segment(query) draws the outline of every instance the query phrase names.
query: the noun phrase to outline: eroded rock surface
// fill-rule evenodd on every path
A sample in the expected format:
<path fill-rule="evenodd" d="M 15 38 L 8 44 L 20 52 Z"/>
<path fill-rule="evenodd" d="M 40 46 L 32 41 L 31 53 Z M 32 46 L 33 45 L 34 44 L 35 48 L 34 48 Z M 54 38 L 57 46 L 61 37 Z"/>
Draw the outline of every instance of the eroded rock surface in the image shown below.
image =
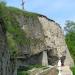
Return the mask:
<path fill-rule="evenodd" d="M 14 8 L 8 8 L 8 6 L 6 12 L 4 11 L 6 8 L 6 6 L 4 10 L 4 8 L 2 8 L 2 12 L 0 11 L 2 18 L 1 20 L 0 18 L 0 75 L 15 75 L 17 74 L 17 70 L 20 65 L 24 66 L 32 64 L 42 64 L 43 56 L 43 54 L 45 54 L 47 60 L 48 58 L 48 61 L 45 61 L 50 65 L 56 65 L 59 57 L 61 57 L 63 63 L 65 60 L 65 65 L 71 66 L 73 65 L 73 61 L 71 57 L 66 44 L 65 41 L 64 35 L 62 30 L 60 26 L 54 21 L 50 19 L 49 19 L 45 16 L 38 14 L 37 14 L 26 12 L 19 10 L 18 10 Z M 46 51 L 46 55 L 45 53 L 42 52 Z M 17 61 L 16 63 L 16 59 L 17 57 Z M 10 58 L 13 57 L 12 59 Z M 7 43 L 8 41 L 8 45 Z"/>
<path fill-rule="evenodd" d="M 65 62 L 65 64 L 70 66 L 73 65 L 73 61 L 68 50 L 67 46 L 65 42 L 64 34 L 59 24 L 58 24 L 54 21 L 50 19 L 49 20 L 46 16 L 40 15 L 38 15 L 37 18 L 33 17 L 34 18 L 30 17 L 24 17 L 23 21 L 24 19 L 23 25 L 20 25 L 24 32 L 25 32 L 27 37 L 33 40 L 34 40 L 29 47 L 30 48 L 24 48 L 22 52 L 23 54 L 26 50 L 30 52 L 28 53 L 31 57 L 32 54 L 33 56 L 42 52 L 45 50 L 47 51 L 48 59 L 48 63 L 51 65 L 56 65 L 59 58 L 60 57 L 63 63 L 64 61 L 65 61 Z M 16 16 L 16 18 L 19 23 L 20 24 L 21 24 L 21 22 L 22 16 Z M 72 61 L 70 62 L 66 63 L 68 62 L 66 61 L 65 60 L 65 59 L 68 60 L 69 59 Z"/>
<path fill-rule="evenodd" d="M 7 49 L 6 42 L 6 34 L 5 36 L 6 33 L 3 20 L 2 19 L 1 17 L 0 20 L 0 75 L 10 75 L 11 73 L 10 62 L 9 57 L 10 57 Z"/>
<path fill-rule="evenodd" d="M 17 66 L 13 66 L 16 64 L 12 62 L 14 62 L 15 61 L 11 61 L 10 58 L 10 54 L 7 43 L 6 32 L 5 26 L 4 22 L 2 18 L 0 18 L 0 75 L 17 75 L 17 71 L 16 70 L 18 69 L 14 68 Z"/>
<path fill-rule="evenodd" d="M 69 52 L 66 43 L 65 42 L 64 34 L 61 28 L 60 25 L 54 22 L 54 21 L 50 21 L 50 20 L 44 17 L 38 17 L 42 26 L 43 32 L 45 37 L 45 41 L 44 41 L 46 46 L 46 49 L 48 49 L 48 56 L 50 60 L 49 60 L 50 62 L 49 63 L 53 63 L 53 64 L 56 63 L 57 60 L 58 60 L 58 57 L 61 57 L 62 60 L 62 63 L 65 60 L 65 65 L 69 65 L 69 66 L 72 66 L 74 63 L 73 63 L 73 59 L 71 57 Z M 71 62 L 69 61 L 70 58 Z M 66 57 L 66 60 L 65 60 Z M 54 60 L 52 61 L 52 60 Z M 67 60 L 67 61 L 66 61 Z"/>

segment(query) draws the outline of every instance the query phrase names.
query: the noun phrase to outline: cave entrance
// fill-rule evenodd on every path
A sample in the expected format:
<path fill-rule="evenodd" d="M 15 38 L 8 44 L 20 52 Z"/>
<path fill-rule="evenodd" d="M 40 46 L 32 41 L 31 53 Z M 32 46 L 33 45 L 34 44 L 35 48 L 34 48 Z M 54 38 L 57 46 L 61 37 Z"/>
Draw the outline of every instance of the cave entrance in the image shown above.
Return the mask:
<path fill-rule="evenodd" d="M 17 75 L 28 75 L 28 70 L 30 70 L 35 67 L 37 68 L 41 68 L 45 66 L 48 66 L 48 57 L 46 49 L 45 51 L 41 52 L 38 54 L 28 57 L 27 59 L 21 58 L 17 60 L 18 67 L 17 71 Z"/>
<path fill-rule="evenodd" d="M 54 52 L 52 48 L 51 50 L 47 51 L 48 59 L 48 64 L 53 66 L 57 64 L 58 60 L 58 55 L 54 53 L 58 53 L 56 52 Z"/>
<path fill-rule="evenodd" d="M 26 58 L 24 57 L 18 57 L 17 60 L 17 75 L 28 75 L 28 70 L 30 70 L 35 67 L 37 68 L 42 67 L 42 53 L 43 55 L 42 51 L 41 53 L 34 55 L 31 56 Z"/>

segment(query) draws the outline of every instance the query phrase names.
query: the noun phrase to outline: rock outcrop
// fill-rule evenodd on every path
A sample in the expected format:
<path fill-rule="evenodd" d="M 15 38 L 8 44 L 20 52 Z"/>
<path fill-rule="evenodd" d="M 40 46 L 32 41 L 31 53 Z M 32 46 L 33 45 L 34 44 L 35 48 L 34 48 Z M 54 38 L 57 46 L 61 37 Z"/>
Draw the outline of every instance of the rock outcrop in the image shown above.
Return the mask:
<path fill-rule="evenodd" d="M 24 24 L 19 26 L 22 26 L 23 31 L 27 34 L 27 37 L 29 37 L 35 41 L 33 42 L 32 42 L 30 46 L 30 51 L 29 49 L 30 53 L 29 54 L 34 56 L 35 55 L 40 53 L 44 51 L 45 50 L 47 51 L 48 57 L 48 63 L 51 65 L 56 65 L 59 58 L 61 58 L 63 64 L 64 60 L 65 61 L 65 65 L 73 66 L 71 65 L 73 65 L 73 61 L 68 50 L 67 46 L 65 42 L 64 34 L 59 24 L 58 24 L 54 21 L 50 19 L 49 20 L 46 16 L 40 15 L 39 14 L 35 20 L 35 17 L 31 18 L 33 17 L 26 18 L 28 17 L 24 16 L 23 19 L 24 22 L 22 23 Z M 21 21 L 22 18 L 20 17 L 18 17 L 18 22 L 21 24 L 22 24 Z M 71 62 L 66 63 L 68 62 L 65 60 L 69 60 L 70 58 Z M 30 62 L 32 62 L 31 60 Z"/>
<path fill-rule="evenodd" d="M 3 20 L 2 19 L 1 17 L 0 20 L 0 75 L 13 75 L 11 73 L 10 60 L 10 56 L 9 52 L 7 48 L 6 39 L 6 32 Z"/>
<path fill-rule="evenodd" d="M 28 12 L 19 10 L 19 9 L 7 7 L 3 7 L 2 9 L 1 7 L 0 13 L 2 14 L 1 16 L 2 18 L 0 20 L 0 75 L 16 75 L 17 73 L 17 68 L 19 68 L 19 66 L 23 66 L 31 64 L 37 64 L 56 65 L 59 58 L 60 57 L 63 63 L 65 60 L 65 64 L 70 66 L 73 65 L 73 61 L 71 57 L 67 47 L 65 41 L 64 35 L 60 26 L 54 21 L 50 19 L 49 19 L 45 16 L 38 14 Z M 46 62 L 42 62 L 43 60 L 46 60 Z M 43 55 L 44 56 L 47 57 L 44 59 Z M 4 9 L 7 9 L 5 12 Z M 70 58 L 70 63 L 69 61 Z M 46 53 L 43 53 L 44 52 Z"/>
<path fill-rule="evenodd" d="M 45 45 L 46 45 L 46 47 L 48 49 L 48 54 L 49 56 L 48 56 L 50 60 L 49 60 L 50 61 L 49 63 L 51 64 L 52 63 L 56 62 L 57 59 L 57 57 L 59 58 L 60 57 L 62 61 L 62 62 L 65 62 L 65 65 L 69 65 L 69 66 L 72 66 L 74 63 L 73 63 L 73 59 L 71 57 L 68 49 L 66 43 L 65 42 L 64 34 L 61 28 L 60 25 L 54 22 L 55 22 L 48 19 L 48 18 L 45 17 L 38 17 L 42 26 L 42 28 L 44 33 L 44 36 L 45 36 Z M 53 60 L 52 62 L 51 60 Z M 71 61 L 69 61 L 70 59 Z M 65 60 L 65 59 L 67 59 Z M 67 60 L 67 61 L 66 61 Z"/>

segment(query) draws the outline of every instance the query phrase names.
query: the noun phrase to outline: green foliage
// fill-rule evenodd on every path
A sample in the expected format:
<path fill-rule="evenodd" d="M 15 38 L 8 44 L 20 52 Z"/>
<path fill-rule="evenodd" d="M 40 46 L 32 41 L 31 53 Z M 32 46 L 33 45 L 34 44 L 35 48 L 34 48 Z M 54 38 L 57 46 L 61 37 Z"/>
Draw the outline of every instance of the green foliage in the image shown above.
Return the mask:
<path fill-rule="evenodd" d="M 5 8 L 6 10 L 6 2 L 2 1 L 0 1 L 0 17 L 4 17 L 6 15 L 4 15 L 6 12 Z"/>
<path fill-rule="evenodd" d="M 10 51 L 11 56 L 15 57 L 17 55 L 21 48 L 19 47 L 23 47 L 22 48 L 26 46 L 30 46 L 32 44 L 35 46 L 41 42 L 43 42 L 39 39 L 34 39 L 36 38 L 33 39 L 26 37 L 26 34 L 21 28 L 18 21 L 17 20 L 15 16 L 23 16 L 24 14 L 25 19 L 27 16 L 28 20 L 30 16 L 31 17 L 35 19 L 36 18 L 38 14 L 32 13 L 18 9 L 19 8 L 8 7 L 2 4 L 0 4 L 0 17 L 3 19 L 6 30 L 7 39 L 8 47 Z"/>
<path fill-rule="evenodd" d="M 6 4 L 5 0 L 0 0 L 0 5 L 5 6 L 6 6 Z"/>
<path fill-rule="evenodd" d="M 6 30 L 7 36 L 7 41 L 10 52 L 11 55 L 15 56 L 16 55 L 18 50 L 18 46 L 30 45 L 30 39 L 26 37 L 26 35 L 24 31 L 23 31 L 19 25 L 19 24 L 16 19 L 15 16 L 14 14 L 13 16 L 13 12 L 12 12 L 5 6 L 0 5 L 0 17 L 3 19 Z M 18 12 L 18 11 L 17 10 L 17 12 Z"/>
<path fill-rule="evenodd" d="M 64 31 L 69 32 L 75 32 L 75 22 L 68 20 L 67 20 L 65 24 L 67 26 L 63 28 L 66 30 Z"/>
<path fill-rule="evenodd" d="M 43 66 L 40 64 L 36 64 L 34 65 L 29 65 L 25 67 L 19 67 L 21 68 L 17 70 L 20 71 L 26 71 L 30 70 L 35 67 L 36 68 L 45 68 L 45 66 Z"/>
<path fill-rule="evenodd" d="M 71 32 L 67 34 L 66 35 L 66 42 L 68 46 L 68 47 L 73 59 L 74 59 L 74 63 L 75 61 L 75 33 Z"/>
<path fill-rule="evenodd" d="M 11 54 L 10 53 L 11 57 L 15 57 L 17 54 L 18 50 L 16 42 L 13 38 L 13 35 L 7 32 L 7 41 L 9 49 Z"/>
<path fill-rule="evenodd" d="M 7 38 L 9 49 L 10 47 L 10 51 L 11 49 L 13 54 L 12 55 L 17 53 L 17 52 L 19 48 L 16 47 L 22 46 L 21 47 L 25 45 L 30 45 L 30 40 L 27 38 L 26 37 L 25 31 L 24 33 L 23 31 L 20 27 L 15 18 L 9 14 L 9 16 L 5 21 L 6 25 L 5 23 L 6 27 L 7 32 L 11 35 L 7 35 L 8 39 Z M 11 36 L 12 36 L 12 37 L 11 38 Z"/>
<path fill-rule="evenodd" d="M 73 73 L 73 75 L 75 75 L 75 67 L 72 67 L 71 69 Z"/>
<path fill-rule="evenodd" d="M 17 75 L 28 75 L 27 71 L 19 71 L 18 70 Z"/>
<path fill-rule="evenodd" d="M 67 32 L 65 36 L 67 38 L 65 39 L 67 44 L 72 57 L 74 60 L 75 63 L 75 22 L 71 21 L 68 21 L 67 20 L 65 29 Z"/>
<path fill-rule="evenodd" d="M 39 14 L 34 13 L 25 11 L 22 10 L 14 7 L 13 9 L 13 7 L 9 7 L 7 8 L 11 11 L 9 12 L 14 12 L 14 14 L 18 15 L 22 15 L 28 18 L 29 17 L 36 18 Z"/>
<path fill-rule="evenodd" d="M 22 68 L 18 69 L 18 71 L 17 75 L 28 75 L 29 74 L 29 70 L 33 69 L 34 68 L 39 68 L 37 69 L 41 68 L 43 70 L 50 68 L 46 66 L 42 66 L 41 64 L 37 64 L 35 65 L 29 65 L 25 67 L 24 66 L 22 70 Z"/>
<path fill-rule="evenodd" d="M 47 69 L 48 67 L 47 68 L 39 64 L 35 64 L 37 65 L 29 65 L 26 67 L 25 67 L 18 69 L 18 71 L 17 75 L 28 75 L 28 70 L 30 70 L 35 67 L 36 68 L 40 68 Z"/>
<path fill-rule="evenodd" d="M 40 64 L 35 64 L 37 65 L 30 65 L 31 68 L 35 68 L 33 67 L 37 68 L 41 68 L 44 67 Z"/>
<path fill-rule="evenodd" d="M 5 8 L 6 9 L 5 3 L 4 5 L 1 1 L 0 6 L 0 17 L 4 17 L 6 12 Z"/>

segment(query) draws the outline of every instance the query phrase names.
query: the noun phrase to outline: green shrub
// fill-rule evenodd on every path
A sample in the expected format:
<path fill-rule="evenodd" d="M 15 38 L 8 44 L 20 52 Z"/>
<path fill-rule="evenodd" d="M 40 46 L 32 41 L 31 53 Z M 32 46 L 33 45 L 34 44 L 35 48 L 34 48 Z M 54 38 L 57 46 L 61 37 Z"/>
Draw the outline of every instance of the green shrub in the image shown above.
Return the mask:
<path fill-rule="evenodd" d="M 75 66 L 71 68 L 71 69 L 73 73 L 73 75 L 75 75 Z"/>
<path fill-rule="evenodd" d="M 75 75 L 75 67 L 72 67 L 71 69 L 73 73 L 73 75 Z"/>
<path fill-rule="evenodd" d="M 27 71 L 18 71 L 17 75 L 28 75 Z"/>

